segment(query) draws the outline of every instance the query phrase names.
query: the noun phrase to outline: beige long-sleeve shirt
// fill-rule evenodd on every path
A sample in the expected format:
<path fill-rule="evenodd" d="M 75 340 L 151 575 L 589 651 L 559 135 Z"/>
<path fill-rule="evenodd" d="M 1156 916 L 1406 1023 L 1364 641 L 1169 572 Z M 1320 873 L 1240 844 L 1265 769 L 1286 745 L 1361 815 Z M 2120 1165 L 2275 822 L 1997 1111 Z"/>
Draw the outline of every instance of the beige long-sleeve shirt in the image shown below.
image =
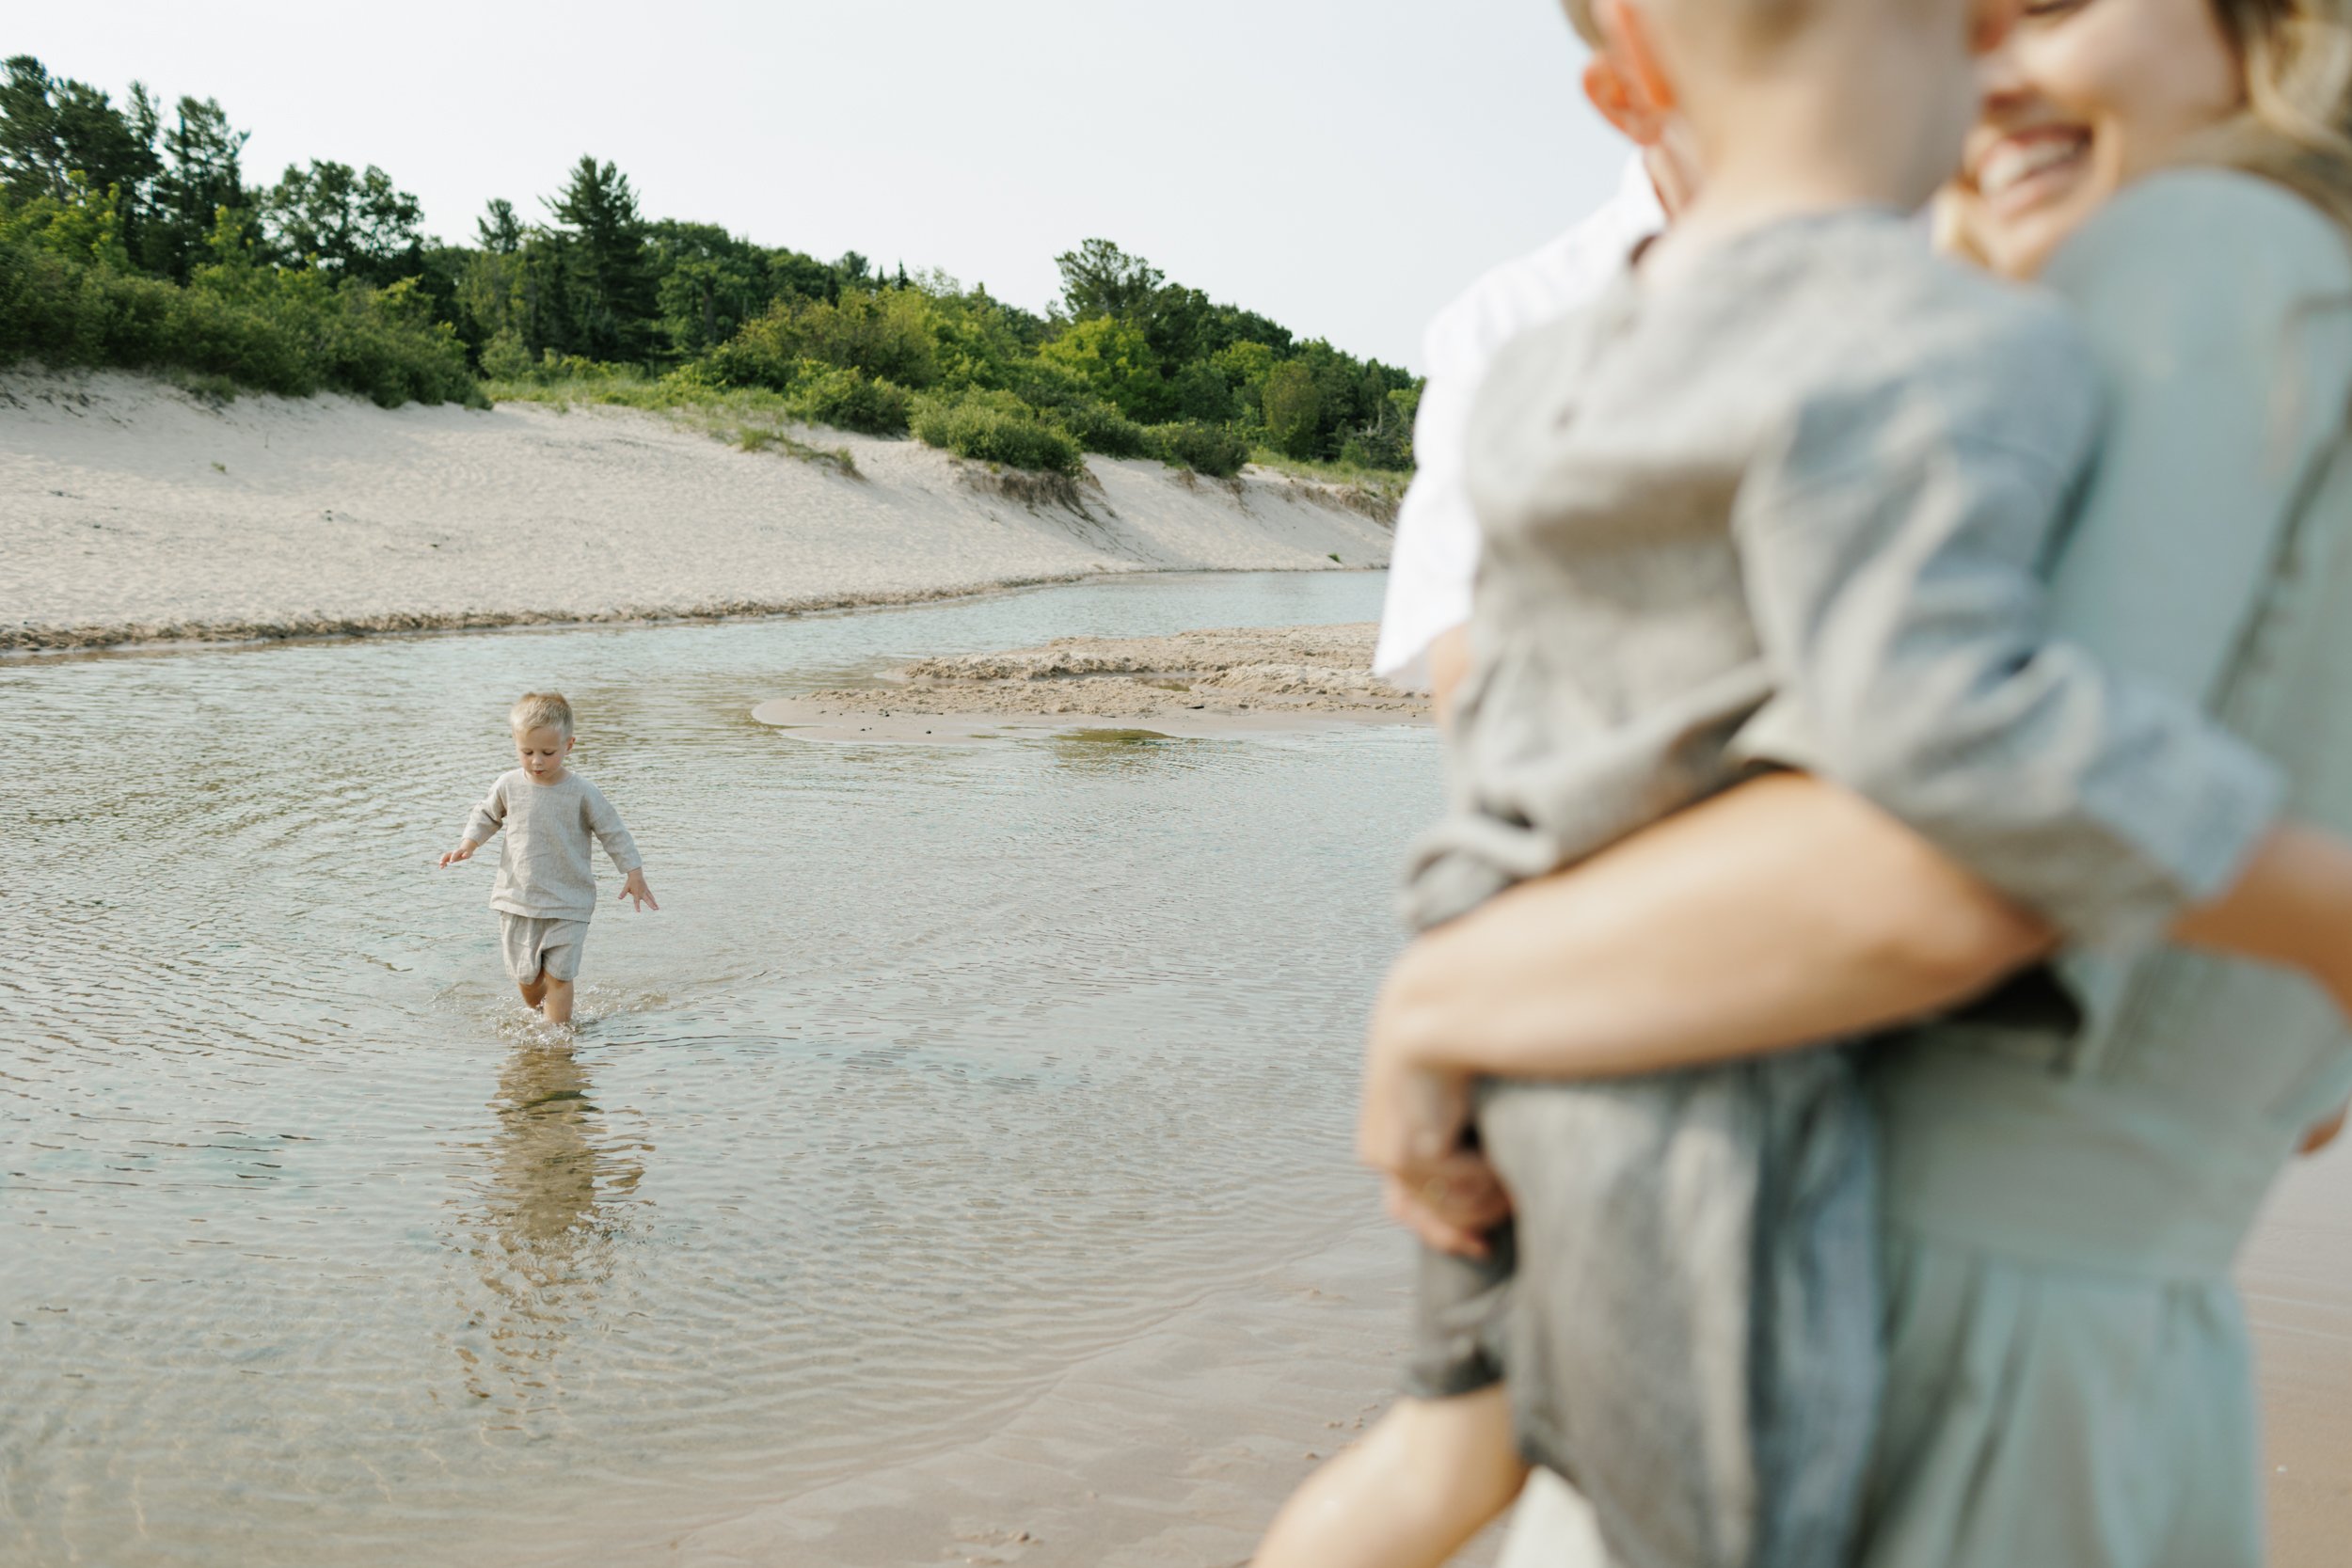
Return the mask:
<path fill-rule="evenodd" d="M 589 919 L 598 903 L 590 842 L 598 842 L 624 875 L 639 868 L 643 861 L 617 812 L 593 784 L 571 770 L 554 784 L 536 784 L 519 768 L 501 775 L 470 816 L 465 837 L 481 845 L 503 830 L 506 835 L 490 905 L 502 911 L 529 917 Z"/>

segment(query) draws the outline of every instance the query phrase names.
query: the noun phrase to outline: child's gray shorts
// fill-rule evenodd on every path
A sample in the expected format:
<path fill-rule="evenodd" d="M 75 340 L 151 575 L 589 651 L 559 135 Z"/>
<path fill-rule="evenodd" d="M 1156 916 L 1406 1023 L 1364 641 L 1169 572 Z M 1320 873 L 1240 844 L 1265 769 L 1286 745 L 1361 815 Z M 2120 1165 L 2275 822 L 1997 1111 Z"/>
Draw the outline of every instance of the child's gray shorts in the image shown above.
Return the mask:
<path fill-rule="evenodd" d="M 518 986 L 541 978 L 569 982 L 577 978 L 589 924 L 586 920 L 523 916 L 501 911 L 501 946 L 507 972 Z"/>
<path fill-rule="evenodd" d="M 1848 1052 L 1827 1047 L 1753 1062 L 1606 1083 L 1485 1082 L 1476 1117 L 1484 1148 L 1513 1195 L 1515 1210 L 1485 1263 L 1424 1251 L 1406 1393 L 1441 1399 L 1503 1381 L 1521 1453 L 1568 1478 L 1593 1503 L 1611 1560 L 1620 1568 L 1788 1568 L 1846 1560 L 1880 1388 L 1876 1141 L 1872 1117 Z"/>

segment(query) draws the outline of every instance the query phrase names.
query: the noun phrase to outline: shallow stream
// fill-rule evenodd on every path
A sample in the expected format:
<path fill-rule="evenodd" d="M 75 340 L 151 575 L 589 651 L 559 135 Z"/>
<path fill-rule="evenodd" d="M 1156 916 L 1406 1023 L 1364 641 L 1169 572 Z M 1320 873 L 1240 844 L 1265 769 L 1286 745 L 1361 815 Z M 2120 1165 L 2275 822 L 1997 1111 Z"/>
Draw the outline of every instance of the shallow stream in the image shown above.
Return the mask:
<path fill-rule="evenodd" d="M 33 1564 L 402 1564 L 462 1560 L 524 1540 L 559 1560 L 591 1561 L 582 1522 L 612 1509 L 677 1526 L 919 1450 L 1017 1403 L 1073 1355 L 1123 1340 L 1233 1275 L 1326 1237 L 1364 1207 L 1344 1147 L 1361 1016 L 1393 939 L 1388 899 L 1402 844 L 1436 806 L 1436 742 L 1422 726 L 1375 726 L 1218 740 L 1035 736 L 961 749 L 815 745 L 753 722 L 753 705 L 918 655 L 1019 646 L 1056 636 L 1373 619 L 1376 575 L 1131 578 L 850 617 L 165 652 L 0 665 L 0 1561 Z M 587 946 L 577 1042 L 558 1041 L 526 1017 L 499 969 L 488 856 L 444 873 L 433 863 L 510 754 L 502 712 L 527 688 L 564 689 L 581 717 L 577 762 L 628 818 L 662 911 L 605 905 Z"/>

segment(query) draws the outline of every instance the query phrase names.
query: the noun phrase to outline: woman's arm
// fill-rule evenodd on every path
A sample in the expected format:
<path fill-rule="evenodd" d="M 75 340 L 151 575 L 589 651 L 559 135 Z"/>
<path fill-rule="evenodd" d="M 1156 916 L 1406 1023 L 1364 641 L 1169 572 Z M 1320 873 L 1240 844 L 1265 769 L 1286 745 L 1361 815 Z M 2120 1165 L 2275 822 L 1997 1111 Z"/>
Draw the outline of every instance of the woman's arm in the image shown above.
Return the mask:
<path fill-rule="evenodd" d="M 1375 1014 L 1373 1053 L 1422 1069 L 1529 1076 L 1598 1076 L 1646 1071 L 1788 1048 L 1923 1015 L 1973 996 L 2049 950 L 2049 931 L 1892 818 L 1846 790 L 1797 774 L 1765 777 L 1669 818 L 1569 871 L 1523 884 L 1415 942 L 1398 961 Z"/>
<path fill-rule="evenodd" d="M 1491 1184 L 1465 1166 L 1457 1143 L 1469 1111 L 1461 1081 L 1468 1074 L 1589 1078 L 1660 1070 L 1769 1053 L 1899 1022 L 1962 1003 L 2050 951 L 2052 932 L 1859 796 L 1800 774 L 1763 778 L 1673 816 L 1572 870 L 1523 884 L 1410 944 L 1391 973 L 1372 1022 L 1359 1154 L 1387 1175 L 1391 1210 L 1433 1246 L 1473 1254 L 1502 1211 Z M 2330 836 L 2288 827 L 2274 833 L 2230 893 L 2184 917 L 2174 939 L 2326 974 L 2340 1006 L 2352 1012 L 2352 849 Z M 2313 1148 L 2334 1132 L 2314 1128 Z"/>
<path fill-rule="evenodd" d="M 1415 942 L 1398 960 L 1375 1013 L 1373 1055 L 1410 1069 L 1534 1077 L 1599 1077 L 1668 1069 L 1785 1049 L 1904 1022 L 1965 1001 L 2051 949 L 2050 930 L 1859 796 L 1805 776 L 1783 773 L 1759 780 L 1668 819 L 1572 870 L 1523 884 Z M 2230 892 L 2184 917 L 2174 940 L 2314 974 L 2352 1014 L 2352 848 L 2330 834 L 2291 826 L 2274 832 Z"/>

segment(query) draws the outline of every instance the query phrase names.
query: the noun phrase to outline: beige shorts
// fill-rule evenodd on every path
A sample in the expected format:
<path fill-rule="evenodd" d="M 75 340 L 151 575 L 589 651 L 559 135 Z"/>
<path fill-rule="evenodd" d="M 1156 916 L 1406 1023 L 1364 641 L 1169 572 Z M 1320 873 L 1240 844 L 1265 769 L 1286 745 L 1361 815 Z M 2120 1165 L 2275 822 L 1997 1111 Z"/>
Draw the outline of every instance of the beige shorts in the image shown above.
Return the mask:
<path fill-rule="evenodd" d="M 524 916 L 500 911 L 503 959 L 511 978 L 520 986 L 541 978 L 569 982 L 577 978 L 588 928 L 587 920 Z"/>

